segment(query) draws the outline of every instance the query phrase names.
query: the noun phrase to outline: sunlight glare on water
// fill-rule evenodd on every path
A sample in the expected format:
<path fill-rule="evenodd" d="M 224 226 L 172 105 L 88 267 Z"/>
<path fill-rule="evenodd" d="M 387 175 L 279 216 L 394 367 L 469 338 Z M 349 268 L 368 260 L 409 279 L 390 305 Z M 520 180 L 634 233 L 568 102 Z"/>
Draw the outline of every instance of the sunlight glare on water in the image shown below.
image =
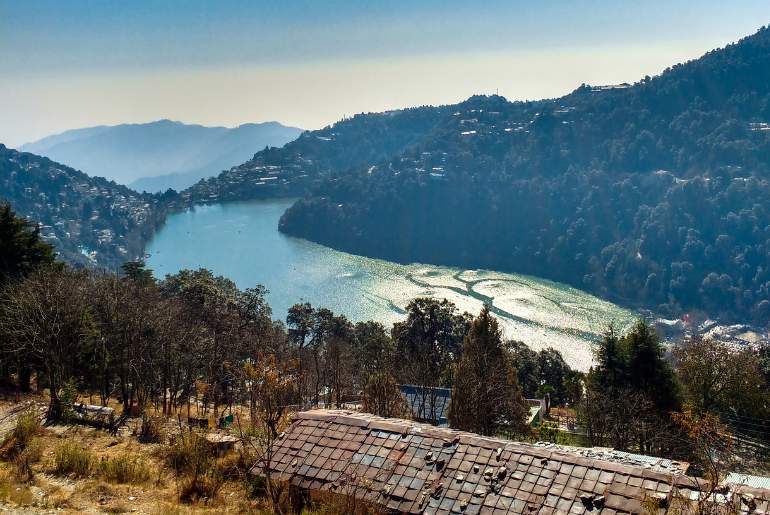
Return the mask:
<path fill-rule="evenodd" d="M 478 271 L 420 264 L 403 265 L 341 252 L 304 240 L 285 236 L 277 230 L 279 217 L 293 201 L 281 199 L 200 206 L 188 211 L 171 215 L 148 247 L 148 264 L 158 278 L 183 269 L 209 268 L 216 274 L 232 278 L 241 289 L 261 284 L 269 289 L 268 299 L 275 318 L 284 319 L 288 308 L 296 302 L 309 302 L 316 307 L 324 307 L 345 315 L 355 322 L 372 319 L 389 325 L 404 318 L 404 310 L 410 299 L 420 296 L 446 298 L 455 303 L 459 310 L 477 314 L 485 302 L 490 302 L 506 337 L 523 341 L 535 349 L 553 347 L 560 350 L 571 366 L 586 371 L 592 360 L 592 344 L 611 323 L 621 330 L 629 327 L 635 318 L 634 313 L 571 287 L 534 277 L 490 271 Z"/>

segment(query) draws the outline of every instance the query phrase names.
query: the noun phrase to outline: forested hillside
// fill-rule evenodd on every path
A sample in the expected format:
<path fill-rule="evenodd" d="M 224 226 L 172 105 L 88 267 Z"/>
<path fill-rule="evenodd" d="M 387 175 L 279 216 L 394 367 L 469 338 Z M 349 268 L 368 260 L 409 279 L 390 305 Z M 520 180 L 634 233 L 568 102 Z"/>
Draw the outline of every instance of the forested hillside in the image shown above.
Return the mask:
<path fill-rule="evenodd" d="M 448 107 L 423 107 L 380 113 L 360 114 L 317 131 L 303 133 L 299 138 L 280 148 L 266 148 L 254 155 L 252 159 L 213 178 L 202 180 L 184 192 L 182 196 L 192 202 L 210 202 L 301 195 L 311 192 L 321 180 L 333 171 L 343 172 L 372 163 L 379 162 L 402 151 L 416 142 L 444 116 L 450 112 Z"/>
<path fill-rule="evenodd" d="M 770 211 L 768 207 L 770 160 L 770 30 L 765 28 L 739 42 L 631 85 L 583 86 L 563 98 L 537 102 L 509 102 L 500 96 L 474 97 L 456 106 L 436 110 L 438 121 L 399 154 L 347 170 L 337 166 L 310 196 L 293 206 L 281 220 L 282 231 L 353 252 L 402 261 L 417 261 L 523 272 L 555 279 L 631 304 L 647 306 L 676 316 L 697 309 L 729 319 L 767 323 L 770 319 Z"/>
<path fill-rule="evenodd" d="M 145 244 L 157 227 L 163 223 L 169 198 L 157 195 L 139 194 L 127 188 L 98 177 L 93 177 L 40 156 L 8 149 L 0 143 L 0 204 L 9 201 L 18 214 L 40 224 L 40 233 L 47 242 L 53 244 L 58 254 L 66 261 L 77 264 L 97 265 L 115 270 L 124 262 L 142 258 Z"/>

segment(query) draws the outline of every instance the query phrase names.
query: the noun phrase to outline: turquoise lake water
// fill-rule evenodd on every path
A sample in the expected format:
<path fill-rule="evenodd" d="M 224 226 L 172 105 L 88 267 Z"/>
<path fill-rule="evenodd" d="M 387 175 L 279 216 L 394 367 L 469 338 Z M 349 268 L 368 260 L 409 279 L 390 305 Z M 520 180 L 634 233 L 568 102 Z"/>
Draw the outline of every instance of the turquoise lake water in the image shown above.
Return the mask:
<path fill-rule="evenodd" d="M 390 324 L 404 318 L 404 309 L 410 299 L 419 296 L 448 298 L 461 310 L 477 314 L 485 301 L 490 303 L 507 337 L 523 341 L 535 349 L 553 347 L 559 349 L 571 366 L 585 370 L 591 365 L 592 345 L 611 322 L 620 330 L 630 326 L 636 315 L 630 311 L 571 287 L 550 281 L 523 275 L 420 264 L 405 265 L 349 254 L 307 241 L 283 235 L 277 229 L 279 217 L 293 201 L 281 199 L 200 206 L 188 211 L 171 215 L 148 247 L 148 265 L 158 277 L 187 268 L 208 268 L 235 281 L 241 289 L 261 284 L 269 289 L 268 299 L 275 319 L 284 319 L 288 308 L 296 302 L 308 302 L 317 307 L 323 306 L 357 321 L 371 319 Z"/>

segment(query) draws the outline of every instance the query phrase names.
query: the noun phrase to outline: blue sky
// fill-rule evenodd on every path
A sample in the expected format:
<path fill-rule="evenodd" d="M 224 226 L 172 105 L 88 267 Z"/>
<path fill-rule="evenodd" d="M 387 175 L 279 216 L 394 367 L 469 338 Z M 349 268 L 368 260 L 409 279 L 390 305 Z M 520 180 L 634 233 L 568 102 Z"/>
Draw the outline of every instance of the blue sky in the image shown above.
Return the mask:
<path fill-rule="evenodd" d="M 499 92 L 510 98 L 539 98 L 564 94 L 583 82 L 631 81 L 749 34 L 770 21 L 770 1 L 748 0 L 738 2 L 681 0 L 634 2 L 599 0 L 483 1 L 428 0 L 424 1 L 310 0 L 262 1 L 134 0 L 130 2 L 83 0 L 0 0 L 0 113 L 0 141 L 12 146 L 69 128 L 164 118 L 214 125 L 228 125 L 272 119 L 313 129 L 350 114 L 419 104 L 455 102 L 475 93 Z"/>

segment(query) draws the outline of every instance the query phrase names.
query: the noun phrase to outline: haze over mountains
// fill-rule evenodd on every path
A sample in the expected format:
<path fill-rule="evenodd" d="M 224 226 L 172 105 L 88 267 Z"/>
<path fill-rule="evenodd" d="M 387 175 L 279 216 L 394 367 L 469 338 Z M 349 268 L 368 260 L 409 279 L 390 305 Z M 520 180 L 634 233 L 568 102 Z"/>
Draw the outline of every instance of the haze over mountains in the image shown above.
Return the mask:
<path fill-rule="evenodd" d="M 101 176 L 140 191 L 157 192 L 172 188 L 179 191 L 193 184 L 202 178 L 215 175 L 250 158 L 258 150 L 268 146 L 280 146 L 296 138 L 303 130 L 292 127 L 287 127 L 277 122 L 251 123 L 232 128 L 191 125 L 168 120 L 160 120 L 151 123 L 102 126 L 71 130 L 20 146 L 20 150 L 44 156 L 82 171 L 92 176 Z"/>

